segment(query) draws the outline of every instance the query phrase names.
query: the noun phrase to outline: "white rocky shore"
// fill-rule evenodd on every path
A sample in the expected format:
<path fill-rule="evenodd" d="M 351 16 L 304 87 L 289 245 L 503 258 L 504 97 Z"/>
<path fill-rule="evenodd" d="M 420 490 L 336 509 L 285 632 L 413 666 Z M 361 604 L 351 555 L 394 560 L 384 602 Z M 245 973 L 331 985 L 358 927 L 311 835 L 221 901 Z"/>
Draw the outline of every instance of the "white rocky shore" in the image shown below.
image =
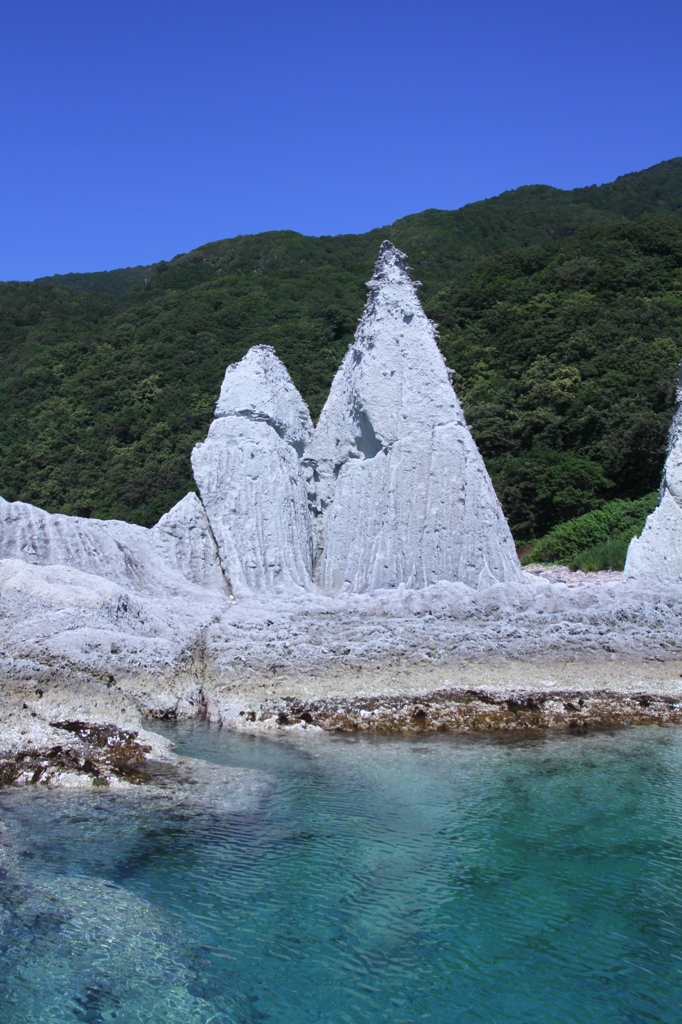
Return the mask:
<path fill-rule="evenodd" d="M 22 502 L 0 502 L 0 781 L 127 785 L 139 783 L 148 760 L 172 763 L 173 754 L 142 727 L 145 719 L 199 715 L 241 728 L 474 729 L 682 720 L 682 393 L 673 425 L 660 505 L 630 549 L 625 573 L 605 576 L 521 571 L 506 521 L 470 432 L 401 253 L 384 242 L 370 283 L 367 307 L 315 430 L 303 400 L 272 349 L 260 345 L 227 370 L 207 439 L 191 457 L 197 487 L 151 528 L 50 514 Z"/>

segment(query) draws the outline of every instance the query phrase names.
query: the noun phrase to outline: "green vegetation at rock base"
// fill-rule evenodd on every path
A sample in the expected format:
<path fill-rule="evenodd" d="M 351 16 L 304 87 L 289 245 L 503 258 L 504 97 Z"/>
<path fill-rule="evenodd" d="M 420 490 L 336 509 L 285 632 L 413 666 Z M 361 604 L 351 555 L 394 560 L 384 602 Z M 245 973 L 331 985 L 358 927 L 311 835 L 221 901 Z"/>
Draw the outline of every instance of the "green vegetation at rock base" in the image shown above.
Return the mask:
<path fill-rule="evenodd" d="M 542 538 L 534 542 L 522 557 L 522 564 L 543 563 L 557 563 L 569 565 L 573 568 L 591 569 L 600 568 L 622 568 L 630 539 L 640 534 L 647 517 L 655 509 L 658 499 L 658 493 L 654 492 L 636 500 L 618 499 L 605 503 L 602 507 L 556 526 Z"/>

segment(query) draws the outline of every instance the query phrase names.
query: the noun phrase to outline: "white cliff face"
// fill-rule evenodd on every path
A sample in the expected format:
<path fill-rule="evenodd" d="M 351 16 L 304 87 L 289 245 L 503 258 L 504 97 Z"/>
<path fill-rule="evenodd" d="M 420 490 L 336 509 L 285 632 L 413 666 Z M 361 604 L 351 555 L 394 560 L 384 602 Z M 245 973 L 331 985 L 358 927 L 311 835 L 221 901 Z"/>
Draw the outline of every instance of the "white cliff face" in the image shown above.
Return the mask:
<path fill-rule="evenodd" d="M 682 509 L 682 365 L 681 363 L 677 386 L 676 401 L 676 410 L 670 429 L 667 459 L 665 464 L 662 485 L 662 490 L 667 490 Z"/>
<path fill-rule="evenodd" d="M 312 586 L 312 530 L 299 454 L 313 432 L 308 410 L 283 365 L 270 347 L 257 346 L 239 363 L 228 368 L 216 408 L 216 417 L 203 444 L 196 445 L 192 454 L 192 469 L 228 583 L 236 597 L 263 590 L 275 593 Z"/>
<path fill-rule="evenodd" d="M 157 522 L 150 532 L 152 545 L 167 564 L 176 568 L 189 580 L 199 586 L 227 595 L 229 591 L 220 563 L 218 552 L 203 506 L 195 493 L 190 492 Z"/>
<path fill-rule="evenodd" d="M 304 455 L 311 506 L 317 521 L 317 579 L 323 590 L 359 592 L 402 585 L 417 589 L 442 581 L 458 581 L 477 587 L 520 579 L 520 568 L 509 529 L 482 460 L 469 431 L 437 345 L 434 325 L 426 318 L 406 269 L 406 256 L 385 241 L 369 285 L 370 295 L 354 341 L 336 376 L 311 444 Z"/>
<path fill-rule="evenodd" d="M 668 451 L 661 484 L 661 500 L 659 506 L 648 518 L 641 536 L 632 540 L 629 547 L 624 573 L 627 580 L 648 585 L 682 582 L 682 363 L 678 382 L 676 411 L 670 428 Z"/>

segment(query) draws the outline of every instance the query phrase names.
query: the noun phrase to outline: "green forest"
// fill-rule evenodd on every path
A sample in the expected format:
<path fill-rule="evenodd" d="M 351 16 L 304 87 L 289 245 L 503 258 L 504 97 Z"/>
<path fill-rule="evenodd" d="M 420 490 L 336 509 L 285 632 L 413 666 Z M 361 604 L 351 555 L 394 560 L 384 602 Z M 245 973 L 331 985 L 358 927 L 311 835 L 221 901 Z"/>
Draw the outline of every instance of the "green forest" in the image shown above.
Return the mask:
<path fill-rule="evenodd" d="M 225 368 L 257 343 L 274 345 L 316 418 L 362 311 L 368 279 L 382 238 L 389 238 L 407 253 L 427 313 L 439 324 L 441 350 L 455 374 L 454 384 L 517 541 L 533 541 L 563 523 L 625 499 L 643 499 L 658 488 L 682 347 L 682 161 L 681 157 L 603 185 L 569 191 L 531 185 L 454 211 L 429 210 L 361 235 L 311 237 L 284 230 L 218 241 L 152 266 L 0 284 L 0 494 L 8 500 L 25 500 L 53 512 L 122 519 L 150 526 L 193 486 L 188 458 L 193 445 L 206 435 Z"/>

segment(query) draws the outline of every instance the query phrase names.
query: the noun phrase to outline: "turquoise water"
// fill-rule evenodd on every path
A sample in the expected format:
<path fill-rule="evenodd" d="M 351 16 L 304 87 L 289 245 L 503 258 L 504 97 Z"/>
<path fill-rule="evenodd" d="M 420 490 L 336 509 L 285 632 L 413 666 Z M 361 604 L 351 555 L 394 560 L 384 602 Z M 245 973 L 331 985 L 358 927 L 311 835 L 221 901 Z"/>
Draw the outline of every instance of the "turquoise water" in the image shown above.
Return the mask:
<path fill-rule="evenodd" d="M 278 738 L 239 736 L 198 724 L 168 728 L 181 752 L 265 772 L 272 783 L 259 804 L 233 814 L 177 812 L 127 805 L 111 795 L 2 795 L 0 817 L 24 840 L 23 883 L 10 874 L 0 884 L 0 1003 L 2 1024 L 37 1022 L 221 1022 L 441 1024 L 572 1024 L 678 1024 L 682 1018 L 682 729 L 640 729 L 581 737 L 559 735 L 541 740 Z"/>

